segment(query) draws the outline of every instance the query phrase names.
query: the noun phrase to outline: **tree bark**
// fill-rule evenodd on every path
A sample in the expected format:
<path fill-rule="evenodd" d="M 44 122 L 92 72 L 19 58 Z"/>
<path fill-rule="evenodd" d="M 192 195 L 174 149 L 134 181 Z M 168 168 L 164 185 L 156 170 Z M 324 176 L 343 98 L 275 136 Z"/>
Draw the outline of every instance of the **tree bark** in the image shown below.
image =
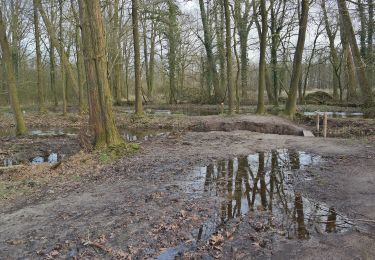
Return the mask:
<path fill-rule="evenodd" d="M 323 12 L 323 16 L 325 27 L 326 32 L 328 37 L 330 50 L 331 57 L 331 61 L 333 68 L 333 99 L 338 101 L 339 97 L 339 93 L 338 93 L 340 82 L 340 72 L 339 74 L 340 67 L 340 63 L 339 56 L 336 49 L 335 43 L 336 33 L 332 32 L 329 22 L 326 8 L 325 1 L 321 1 L 321 5 Z"/>
<path fill-rule="evenodd" d="M 369 15 L 368 22 L 367 28 L 368 27 L 367 55 L 368 71 L 368 77 L 369 83 L 371 88 L 373 88 L 373 84 L 374 78 L 373 74 L 374 68 L 373 46 L 374 26 L 374 4 L 373 0 L 368 0 L 368 11 Z"/>
<path fill-rule="evenodd" d="M 63 1 L 59 0 L 59 45 L 55 46 L 59 46 L 60 54 L 60 66 L 61 82 L 63 110 L 63 115 L 67 115 L 67 100 L 66 87 L 65 68 L 64 69 L 65 64 L 63 64 L 62 54 L 67 57 L 69 56 L 65 53 L 63 41 Z M 53 37 L 52 32 L 52 27 L 51 30 L 51 37 Z M 41 3 L 40 6 L 41 8 Z"/>
<path fill-rule="evenodd" d="M 228 98 L 229 114 L 233 114 L 234 108 L 233 92 L 232 71 L 232 65 L 231 34 L 231 26 L 229 0 L 224 0 L 225 19 L 226 35 L 226 50 L 227 72 L 227 88 Z"/>
<path fill-rule="evenodd" d="M 44 87 L 42 75 L 42 56 L 40 46 L 40 35 L 39 22 L 39 18 L 37 6 L 37 0 L 33 0 L 33 8 L 34 30 L 35 38 L 36 54 L 37 76 L 37 86 L 38 100 L 39 112 L 45 112 L 44 95 Z"/>
<path fill-rule="evenodd" d="M 69 80 L 74 88 L 73 89 L 75 93 L 73 93 L 78 95 L 77 91 L 78 89 L 78 84 L 77 79 L 73 71 L 72 67 L 70 63 L 67 55 L 64 49 L 62 44 L 56 36 L 55 31 L 52 24 L 44 10 L 40 2 L 40 0 L 36 0 L 38 1 L 38 8 L 43 20 L 46 27 L 48 33 L 51 39 L 52 43 L 58 52 L 61 60 L 62 64 L 64 67 L 69 78 Z"/>
<path fill-rule="evenodd" d="M 135 82 L 135 112 L 138 116 L 139 115 L 143 114 L 142 96 L 141 87 L 142 89 L 141 83 L 141 79 L 140 56 L 140 49 L 139 28 L 139 24 L 138 26 L 139 18 L 139 5 L 138 0 L 132 0 L 132 12 L 133 34 L 133 38 L 134 56 L 134 60 Z"/>
<path fill-rule="evenodd" d="M 56 108 L 58 106 L 58 102 L 56 86 L 56 70 L 55 51 L 55 47 L 52 42 L 51 37 L 52 36 L 48 36 L 49 42 L 49 50 L 50 70 L 50 87 L 53 95 L 53 99 L 54 105 Z M 55 13 L 52 6 L 51 8 L 51 21 L 55 21 L 54 20 Z"/>
<path fill-rule="evenodd" d="M 177 52 L 178 29 L 177 18 L 177 5 L 174 0 L 167 0 L 168 8 L 168 29 L 167 36 L 169 44 L 168 62 L 169 66 L 169 104 L 173 104 L 177 102 L 177 92 L 176 94 L 177 88 L 176 74 Z"/>
<path fill-rule="evenodd" d="M 24 120 L 23 113 L 22 113 L 19 101 L 14 69 L 14 64 L 13 66 L 11 52 L 8 40 L 6 34 L 6 26 L 4 22 L 1 7 L 0 10 L 0 44 L 2 52 L 2 59 L 5 66 L 6 75 L 11 106 L 13 111 L 14 118 L 16 122 L 16 135 L 23 135 L 27 133 L 27 129 Z"/>
<path fill-rule="evenodd" d="M 215 102 L 220 102 L 223 98 L 223 94 L 219 84 L 218 77 L 216 69 L 216 64 L 213 53 L 212 38 L 211 27 L 210 29 L 203 0 L 199 0 L 200 11 L 203 28 L 204 36 L 204 41 L 203 41 L 206 52 L 208 66 L 207 77 L 207 87 L 209 95 L 210 95 L 212 87 L 214 90 Z"/>
<path fill-rule="evenodd" d="M 302 71 L 302 60 L 305 41 L 306 35 L 307 24 L 309 11 L 309 0 L 301 0 L 302 10 L 300 19 L 299 24 L 299 31 L 297 44 L 295 53 L 294 57 L 292 73 L 289 93 L 286 105 L 285 112 L 286 115 L 293 118 L 295 116 L 297 105 L 297 98 L 298 86 L 300 79 Z"/>
<path fill-rule="evenodd" d="M 361 57 L 361 53 L 356 41 L 355 33 L 353 27 L 352 23 L 346 4 L 345 0 L 337 0 L 342 21 L 343 21 L 341 30 L 346 34 L 351 48 L 353 58 L 356 68 L 357 76 L 359 83 L 362 95 L 362 99 L 365 107 L 370 107 L 374 106 L 374 100 L 372 90 L 368 82 L 366 74 L 366 66 Z"/>
<path fill-rule="evenodd" d="M 82 29 L 83 48 L 84 56 L 89 98 L 89 113 L 90 117 L 89 122 L 94 131 L 95 137 L 95 144 L 97 148 L 122 144 L 123 142 L 116 127 L 112 107 L 112 98 L 109 84 L 107 63 L 106 44 L 103 21 L 100 4 L 99 0 L 79 0 L 80 17 Z"/>
<path fill-rule="evenodd" d="M 259 71 L 258 91 L 258 95 L 257 114 L 261 114 L 265 113 L 264 94 L 265 88 L 266 90 L 266 59 L 267 37 L 267 32 L 268 28 L 267 19 L 267 10 L 265 0 L 260 0 L 260 6 L 261 22 L 260 45 Z"/>

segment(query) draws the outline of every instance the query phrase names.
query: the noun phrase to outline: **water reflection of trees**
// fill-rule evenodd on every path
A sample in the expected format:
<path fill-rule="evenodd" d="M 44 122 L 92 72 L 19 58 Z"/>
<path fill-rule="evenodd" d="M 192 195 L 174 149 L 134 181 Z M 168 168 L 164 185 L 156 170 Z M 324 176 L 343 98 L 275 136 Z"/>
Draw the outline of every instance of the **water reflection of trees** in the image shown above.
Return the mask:
<path fill-rule="evenodd" d="M 322 214 L 318 204 L 314 206 L 309 205 L 307 215 L 304 209 L 304 200 L 300 193 L 295 193 L 290 185 L 290 175 L 294 172 L 301 168 L 301 162 L 300 153 L 293 151 L 281 150 L 283 151 L 261 152 L 257 154 L 216 163 L 208 166 L 204 186 L 205 192 L 223 198 L 221 206 L 221 222 L 225 222 L 232 218 L 237 217 L 250 211 L 270 211 L 290 236 L 304 239 L 309 237 L 308 226 L 316 229 L 318 224 L 327 223 L 323 231 L 332 232 L 336 230 L 336 214 L 332 207 L 327 214 Z M 270 220 L 270 225 L 276 224 Z"/>

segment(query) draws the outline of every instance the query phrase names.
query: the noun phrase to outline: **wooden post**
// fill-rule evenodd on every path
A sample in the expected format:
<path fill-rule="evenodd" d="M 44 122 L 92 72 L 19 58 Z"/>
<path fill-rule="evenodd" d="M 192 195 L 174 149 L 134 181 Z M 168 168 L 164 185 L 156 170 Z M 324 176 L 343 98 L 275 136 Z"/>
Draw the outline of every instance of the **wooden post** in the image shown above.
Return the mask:
<path fill-rule="evenodd" d="M 325 139 L 327 136 L 327 120 L 328 122 L 327 118 L 327 114 L 325 113 L 324 112 L 323 127 L 323 135 Z"/>
<path fill-rule="evenodd" d="M 316 115 L 316 129 L 319 135 L 320 127 L 320 116 L 318 112 Z"/>
<path fill-rule="evenodd" d="M 224 103 L 221 103 L 220 107 L 221 113 L 222 114 L 224 114 Z"/>

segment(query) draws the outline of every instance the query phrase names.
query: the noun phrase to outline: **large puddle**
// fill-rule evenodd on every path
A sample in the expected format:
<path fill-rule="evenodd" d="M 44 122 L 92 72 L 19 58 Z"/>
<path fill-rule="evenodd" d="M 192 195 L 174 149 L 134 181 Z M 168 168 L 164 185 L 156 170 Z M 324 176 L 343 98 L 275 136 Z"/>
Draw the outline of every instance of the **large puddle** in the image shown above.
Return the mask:
<path fill-rule="evenodd" d="M 59 162 L 64 156 L 59 149 L 51 148 L 56 151 L 51 152 L 53 153 L 37 152 L 29 158 L 24 158 L 21 160 L 14 156 L 0 156 L 0 167 L 10 167 L 26 163 L 30 163 L 34 165 L 45 163 L 49 163 L 51 164 Z M 166 131 L 157 129 L 158 130 L 146 129 L 131 129 L 119 128 L 120 133 L 127 142 L 140 142 L 149 141 L 156 138 L 166 138 L 170 133 Z M 29 136 L 33 137 L 48 138 L 60 137 L 64 136 L 69 137 L 73 137 L 77 136 L 80 130 L 77 128 L 39 128 L 29 130 Z M 0 130 L 0 137 L 15 137 L 15 129 L 10 128 L 8 129 Z"/>
<path fill-rule="evenodd" d="M 155 129 L 157 130 L 149 129 L 133 129 L 119 128 L 120 133 L 126 141 L 130 142 L 147 141 L 153 138 L 158 137 L 165 137 L 169 135 L 168 131 L 161 130 Z M 77 136 L 80 130 L 77 128 L 38 128 L 36 129 L 31 129 L 29 132 L 29 136 L 40 137 L 56 137 L 67 136 L 73 137 Z M 0 129 L 0 137 L 10 137 L 15 136 L 15 128 L 9 128 L 5 129 Z"/>
<path fill-rule="evenodd" d="M 334 208 L 319 202 L 305 198 L 299 193 L 294 191 L 293 180 L 300 171 L 312 166 L 318 167 L 322 160 L 320 156 L 288 150 L 277 150 L 269 152 L 265 152 L 218 162 L 195 170 L 196 184 L 203 186 L 200 196 L 215 196 L 222 199 L 220 214 L 215 222 L 224 223 L 230 219 L 244 215 L 251 211 L 268 211 L 273 213 L 275 223 L 268 223 L 272 226 L 277 225 L 286 232 L 288 238 L 307 239 L 314 233 L 341 232 L 351 227 L 351 223 L 344 217 L 337 213 Z M 309 182 L 310 178 L 306 177 L 302 181 Z"/>
<path fill-rule="evenodd" d="M 159 255 L 158 259 L 173 259 L 174 255 L 194 249 L 197 241 L 206 241 L 222 227 L 227 222 L 232 219 L 247 215 L 250 212 L 267 213 L 272 216 L 265 219 L 270 227 L 274 228 L 289 239 L 306 240 L 315 235 L 334 232 L 339 233 L 347 231 L 354 225 L 346 216 L 339 213 L 333 205 L 328 205 L 305 197 L 294 190 L 293 182 L 296 177 L 300 181 L 308 182 L 312 180 L 304 174 L 298 174 L 310 167 L 319 167 L 323 161 L 320 156 L 304 152 L 283 149 L 267 152 L 262 152 L 232 159 L 215 162 L 207 166 L 196 168 L 193 172 L 193 181 L 186 184 L 193 197 L 216 197 L 221 201 L 218 212 L 198 229 L 191 232 L 195 240 L 193 245 L 181 245 L 169 249 Z"/>
<path fill-rule="evenodd" d="M 360 112 L 304 112 L 304 116 L 311 117 L 316 116 L 316 114 L 320 114 L 318 115 L 322 116 L 326 113 L 328 118 L 364 118 L 364 113 Z"/>

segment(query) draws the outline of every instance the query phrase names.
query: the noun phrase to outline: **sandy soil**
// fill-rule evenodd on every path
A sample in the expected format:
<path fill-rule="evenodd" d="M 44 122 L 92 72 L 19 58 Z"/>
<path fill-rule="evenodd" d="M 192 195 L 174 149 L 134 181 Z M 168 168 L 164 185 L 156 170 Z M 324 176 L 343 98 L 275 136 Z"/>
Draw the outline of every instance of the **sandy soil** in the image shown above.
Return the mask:
<path fill-rule="evenodd" d="M 33 170 L 39 173 L 34 176 L 51 176 L 44 183 L 35 187 L 34 191 L 0 202 L 0 253 L 2 259 L 27 258 L 71 258 L 90 259 L 97 258 L 120 259 L 145 259 L 150 258 L 169 259 L 179 258 L 186 259 L 247 259 L 251 258 L 268 259 L 371 259 L 375 258 L 375 159 L 375 144 L 363 139 L 327 139 L 296 136 L 300 128 L 286 120 L 273 117 L 240 116 L 235 118 L 215 117 L 195 118 L 194 124 L 189 123 L 180 128 L 198 130 L 203 132 L 174 131 L 171 135 L 142 142 L 140 152 L 105 165 L 98 163 L 93 155 L 77 154 L 54 171 L 48 165 L 26 166 L 16 173 L 26 175 Z M 273 215 L 266 211 L 254 211 L 244 216 L 230 220 L 207 238 L 198 241 L 194 232 L 220 212 L 221 201 L 217 197 L 203 196 L 200 187 L 195 186 L 196 175 L 192 171 L 198 166 L 204 166 L 218 160 L 283 148 L 309 152 L 322 156 L 325 160 L 317 167 L 311 167 L 303 173 L 311 179 L 307 182 L 300 178 L 294 182 L 294 188 L 308 198 L 323 202 L 349 217 L 354 223 L 353 229 L 341 234 L 334 233 L 315 235 L 306 240 L 287 239 L 277 227 L 268 227 L 265 220 Z M 0 175 L 3 179 L 10 178 L 12 173 L 6 172 Z M 269 134 L 273 131 L 281 131 L 284 135 Z M 246 130 L 257 130 L 265 133 L 250 132 Z M 164 123 L 154 121 L 155 126 Z"/>

